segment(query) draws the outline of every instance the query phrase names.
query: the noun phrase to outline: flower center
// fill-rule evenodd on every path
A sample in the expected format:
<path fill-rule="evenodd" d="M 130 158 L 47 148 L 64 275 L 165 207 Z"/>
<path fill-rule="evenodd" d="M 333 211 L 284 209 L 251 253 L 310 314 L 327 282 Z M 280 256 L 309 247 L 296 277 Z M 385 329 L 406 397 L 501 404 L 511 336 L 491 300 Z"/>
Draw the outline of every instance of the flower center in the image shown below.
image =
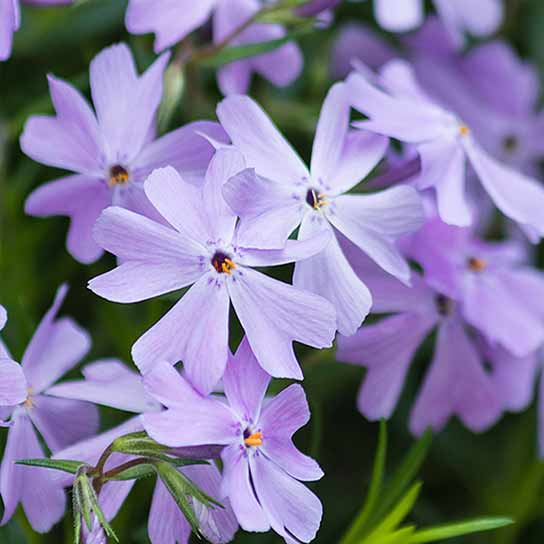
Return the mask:
<path fill-rule="evenodd" d="M 460 125 L 459 128 L 459 132 L 461 136 L 466 136 L 470 133 L 470 129 L 468 126 L 464 125 Z"/>
<path fill-rule="evenodd" d="M 33 393 L 32 387 L 31 389 L 30 386 L 27 390 L 27 399 L 24 401 L 23 406 L 27 409 L 32 409 L 35 405 L 32 397 Z"/>
<path fill-rule="evenodd" d="M 476 272 L 481 272 L 487 268 L 487 262 L 483 259 L 482 259 L 475 257 L 470 257 L 467 261 L 467 265 L 470 270 Z"/>
<path fill-rule="evenodd" d="M 306 198 L 306 203 L 314 209 L 317 210 L 329 203 L 326 201 L 326 194 L 320 193 L 315 189 L 311 188 L 307 191 Z"/>
<path fill-rule="evenodd" d="M 512 153 L 516 151 L 518 147 L 519 143 L 517 137 L 514 135 L 508 135 L 503 138 L 502 145 L 504 150 L 508 153 Z"/>
<path fill-rule="evenodd" d="M 112 187 L 116 185 L 123 185 L 129 181 L 129 174 L 127 170 L 123 166 L 119 165 L 115 165 L 110 168 L 109 176 L 110 175 L 109 179 L 108 184 Z"/>
<path fill-rule="evenodd" d="M 451 314 L 453 310 L 454 304 L 453 300 L 444 295 L 440 294 L 435 297 L 435 303 L 438 313 L 443 316 L 447 316 Z"/>
<path fill-rule="evenodd" d="M 263 442 L 262 437 L 263 439 L 263 432 L 256 432 L 250 433 L 247 429 L 244 433 L 244 444 L 248 447 L 256 447 L 261 446 Z"/>
<path fill-rule="evenodd" d="M 219 251 L 214 254 L 211 261 L 214 268 L 218 273 L 224 273 L 231 276 L 232 271 L 236 268 L 235 264 L 228 255 Z"/>

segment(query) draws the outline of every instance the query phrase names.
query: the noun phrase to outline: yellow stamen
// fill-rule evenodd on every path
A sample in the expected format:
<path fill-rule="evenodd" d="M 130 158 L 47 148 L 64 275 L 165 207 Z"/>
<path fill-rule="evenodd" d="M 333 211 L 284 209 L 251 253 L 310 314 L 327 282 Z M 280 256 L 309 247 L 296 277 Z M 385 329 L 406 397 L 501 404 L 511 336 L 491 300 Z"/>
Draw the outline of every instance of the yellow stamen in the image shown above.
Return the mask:
<path fill-rule="evenodd" d="M 261 446 L 263 442 L 262 439 L 263 433 L 261 432 L 255 432 L 245 439 L 244 440 L 244 444 L 247 446 L 252 446 L 254 447 Z"/>
<path fill-rule="evenodd" d="M 35 405 L 32 398 L 33 391 L 32 388 L 28 388 L 27 391 L 27 398 L 24 402 L 23 404 L 25 408 L 30 409 L 32 409 Z"/>
<path fill-rule="evenodd" d="M 224 262 L 221 265 L 222 272 L 223 272 L 229 275 L 231 274 L 232 270 L 236 268 L 235 264 L 232 260 L 228 258 L 224 258 Z"/>
<path fill-rule="evenodd" d="M 470 129 L 469 127 L 465 125 L 461 125 L 459 128 L 459 132 L 461 135 L 462 136 L 466 136 L 470 133 Z"/>
<path fill-rule="evenodd" d="M 117 185 L 121 185 L 127 183 L 129 180 L 129 173 L 121 166 L 117 165 L 110 168 L 110 174 L 109 183 L 110 187 Z"/>
<path fill-rule="evenodd" d="M 479 272 L 484 271 L 487 266 L 487 262 L 484 260 L 476 257 L 472 257 L 468 259 L 468 266 L 472 271 Z"/>

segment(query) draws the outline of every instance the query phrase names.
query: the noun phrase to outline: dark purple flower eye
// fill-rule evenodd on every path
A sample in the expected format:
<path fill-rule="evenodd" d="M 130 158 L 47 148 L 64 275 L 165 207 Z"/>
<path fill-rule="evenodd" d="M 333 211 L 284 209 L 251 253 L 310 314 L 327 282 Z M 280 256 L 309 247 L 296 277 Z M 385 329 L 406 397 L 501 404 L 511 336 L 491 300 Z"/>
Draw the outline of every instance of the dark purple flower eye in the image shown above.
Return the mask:
<path fill-rule="evenodd" d="M 113 186 L 118 185 L 122 185 L 128 182 L 129 178 L 129 174 L 127 170 L 123 166 L 119 165 L 115 165 L 110 168 L 109 186 Z"/>
<path fill-rule="evenodd" d="M 505 136 L 502 141 L 503 150 L 509 153 L 512 153 L 516 151 L 519 145 L 519 143 L 518 139 L 515 135 L 512 134 Z"/>
<path fill-rule="evenodd" d="M 453 309 L 454 304 L 453 300 L 443 295 L 440 294 L 435 297 L 435 304 L 438 311 L 440 315 L 445 316 L 450 315 Z"/>
<path fill-rule="evenodd" d="M 228 255 L 222 252 L 218 251 L 214 255 L 211 261 L 214 268 L 218 273 L 225 273 L 229 275 L 233 272 L 231 271 L 236 268 L 235 264 Z"/>
<path fill-rule="evenodd" d="M 470 270 L 476 272 L 481 272 L 486 269 L 488 263 L 484 260 L 476 257 L 470 257 L 467 261 L 467 265 Z"/>
<path fill-rule="evenodd" d="M 307 191 L 306 200 L 307 204 L 316 210 L 327 204 L 324 193 L 320 193 L 315 189 L 312 188 Z"/>

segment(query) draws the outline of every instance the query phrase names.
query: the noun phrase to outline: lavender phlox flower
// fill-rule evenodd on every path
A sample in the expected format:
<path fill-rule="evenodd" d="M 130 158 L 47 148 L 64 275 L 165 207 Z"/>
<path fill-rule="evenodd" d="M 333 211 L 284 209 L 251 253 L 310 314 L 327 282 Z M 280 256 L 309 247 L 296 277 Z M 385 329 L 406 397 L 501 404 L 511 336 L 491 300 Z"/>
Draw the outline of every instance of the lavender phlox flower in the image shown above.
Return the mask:
<path fill-rule="evenodd" d="M 85 380 L 62 383 L 53 388 L 53 394 L 61 394 L 70 398 L 81 399 L 122 410 L 137 413 L 159 412 L 162 404 L 144 389 L 141 376 L 116 360 L 103 360 L 88 365 L 83 369 Z M 162 482 L 158 478 L 154 492 L 148 522 L 148 533 L 152 544 L 186 544 L 189 540 L 191 528 Z M 102 453 L 113 440 L 126 434 L 143 430 L 139 419 L 134 418 L 107 432 L 74 445 L 56 454 L 55 458 L 80 460 L 94 466 Z M 222 544 L 231 540 L 238 526 L 227 500 L 223 502 L 224 508 L 209 509 L 195 500 L 193 506 L 203 535 L 213 544 Z M 220 496 L 221 474 L 212 460 L 209 465 L 187 466 L 179 469 L 206 493 L 216 498 Z M 115 517 L 132 488 L 134 481 L 121 482 L 108 482 L 102 487 L 99 497 L 100 504 L 108 521 Z M 214 446 L 173 449 L 171 453 L 181 457 L 204 459 L 219 455 L 220 448 Z M 105 469 L 109 470 L 131 459 L 131 456 L 115 453 L 108 459 Z M 73 484 L 73 476 L 55 473 L 54 479 L 60 487 Z M 95 527 L 87 537 L 87 542 L 99 542 L 103 535 L 99 527 Z"/>
<path fill-rule="evenodd" d="M 60 397 L 56 398 L 48 393 L 55 381 L 77 364 L 90 349 L 90 337 L 70 318 L 55 318 L 68 289 L 64 285 L 58 291 L 53 304 L 42 320 L 24 354 L 21 366 L 11 360 L 7 352 L 0 354 L 0 395 L 2 399 L 2 417 L 10 420 L 6 447 L 0 470 L 0 493 L 4 502 L 3 525 L 11 518 L 18 504 L 21 503 L 32 527 L 39 532 L 47 532 L 63 515 L 65 504 L 64 492 L 55 487 L 45 472 L 33 467 L 25 467 L 14 464 L 19 459 L 44 457 L 44 451 L 37 434 L 37 430 L 50 450 L 54 452 L 96 432 L 98 428 L 98 411 L 91 404 Z M 11 392 L 5 391 L 6 386 L 11 388 Z"/>
<path fill-rule="evenodd" d="M 248 168 L 234 177 L 225 185 L 223 193 L 230 206 L 241 218 L 239 233 L 254 248 L 281 248 L 290 234 L 299 226 L 298 240 L 304 241 L 320 233 L 330 233 L 331 241 L 322 252 L 295 265 L 294 285 L 321 295 L 331 301 L 336 309 L 338 330 L 344 334 L 352 334 L 366 317 L 372 302 L 370 292 L 349 266 L 338 243 L 337 231 L 353 241 L 383 268 L 406 283 L 409 278 L 409 267 L 395 245 L 400 237 L 417 229 L 425 219 L 421 200 L 412 187 L 397 187 L 374 194 L 345 194 L 372 171 L 384 156 L 388 142 L 386 137 L 349 129 L 350 110 L 345 84 L 337 83 L 331 88 L 324 102 L 317 127 L 309 169 L 280 133 L 266 114 L 252 99 L 246 96 L 229 96 L 218 105 L 217 115 L 236 148 L 244 155 Z"/>
<path fill-rule="evenodd" d="M 434 36 L 414 36 L 411 41 L 411 56 L 418 80 L 425 90 L 446 107 L 454 111 L 470 127 L 481 146 L 495 158 L 529 175 L 538 175 L 540 161 L 544 155 L 544 148 L 541 136 L 544 132 L 544 116 L 539 107 L 540 85 L 536 67 L 520 58 L 506 42 L 494 41 L 477 46 L 464 55 L 447 53 L 437 54 L 434 42 L 447 32 L 437 21 L 429 21 L 423 26 L 421 33 L 428 27 L 434 27 Z"/>
<path fill-rule="evenodd" d="M 167 363 L 160 363 L 143 378 L 149 392 L 168 408 L 165 412 L 144 414 L 141 421 L 150 436 L 162 444 L 173 447 L 218 444 L 224 445 L 221 457 L 223 464 L 222 495 L 228 497 L 241 527 L 248 531 L 264 532 L 272 528 L 289 543 L 308 542 L 315 537 L 322 517 L 322 507 L 318 498 L 299 481 L 312 481 L 321 478 L 323 474 L 317 463 L 299 451 L 292 442 L 292 435 L 309 420 L 310 414 L 303 388 L 297 384 L 288 387 L 271 400 L 263 400 L 271 378 L 261 367 L 251 350 L 248 340 L 243 340 L 235 356 L 230 356 L 224 378 L 227 403 L 218 398 L 202 396 Z"/>
<path fill-rule="evenodd" d="M 357 404 L 362 413 L 371 419 L 391 416 L 399 398 L 409 367 L 418 348 L 431 331 L 438 329 L 434 357 L 412 410 L 409 428 L 418 435 L 429 426 L 440 430 L 451 415 L 457 414 L 470 429 L 477 431 L 485 429 L 497 419 L 502 410 L 521 410 L 530 399 L 535 373 L 535 354 L 544 341 L 544 315 L 537 302 L 544 294 L 544 279 L 542 274 L 524 264 L 525 250 L 521 244 L 512 242 L 486 243 L 476 240 L 470 230 L 448 226 L 435 219 L 413 236 L 413 245 L 406 248 L 411 257 L 421 262 L 425 275 L 413 274 L 411 290 L 381 272 L 352 245 L 345 246 L 348 257 L 357 272 L 365 278 L 374 295 L 374 313 L 390 314 L 374 324 L 362 327 L 353 337 L 339 337 L 337 359 L 366 366 L 368 370 Z M 487 371 L 483 363 L 488 363 L 491 369 Z"/>
<path fill-rule="evenodd" d="M 199 189 L 185 182 L 173 168 L 155 170 L 145 183 L 146 195 L 171 227 L 166 226 L 124 209 L 113 207 L 106 210 L 98 220 L 95 230 L 96 241 L 103 247 L 121 258 L 122 264 L 115 269 L 92 280 L 89 285 L 91 290 L 109 300 L 126 303 L 140 301 L 193 285 L 162 319 L 143 335 L 133 346 L 132 355 L 138 367 L 145 372 L 158 361 L 165 360 L 173 364 L 182 360 L 188 377 L 196 388 L 208 394 L 223 375 L 228 356 L 229 308 L 231 303 L 263 368 L 275 376 L 302 379 L 302 374 L 291 343 L 295 340 L 318 348 L 332 345 L 335 329 L 335 312 L 331 304 L 321 297 L 276 280 L 256 271 L 253 267 L 272 266 L 309 258 L 324 248 L 330 240 L 328 233 L 319 233 L 301 242 L 289 241 L 280 249 L 250 249 L 243 234 L 235 229 L 237 218 L 223 200 L 221 190 L 225 181 L 246 167 L 241 155 L 233 149 L 224 148 L 217 151 L 209 166 L 204 187 Z"/>
<path fill-rule="evenodd" d="M 105 49 L 94 58 L 90 66 L 90 84 L 95 112 L 75 88 L 61 80 L 49 75 L 49 86 L 56 116 L 32 116 L 27 122 L 21 138 L 21 146 L 24 152 L 38 162 L 76 173 L 42 185 L 31 194 L 25 205 L 26 213 L 36 216 L 67 215 L 71 220 L 67 241 L 68 250 L 79 261 L 89 264 L 101 256 L 102 250 L 92 239 L 92 228 L 100 212 L 109 205 L 121 206 L 146 215 L 156 213 L 143 192 L 143 181 L 154 168 L 170 165 L 181 171 L 187 181 L 194 184 L 202 183 L 205 171 L 214 151 L 213 147 L 200 133 L 208 134 L 220 141 L 224 134 L 217 124 L 203 121 L 189 124 L 155 140 L 156 113 L 162 96 L 162 81 L 169 54 L 162 55 L 142 75 L 138 75 L 131 52 L 125 44 L 118 44 Z"/>
<path fill-rule="evenodd" d="M 414 144 L 420 156 L 422 168 L 421 174 L 415 185 L 420 190 L 434 189 L 436 195 L 437 207 L 442 220 L 453 225 L 468 226 L 473 220 L 469 199 L 465 193 L 466 163 L 470 163 L 484 188 L 497 207 L 507 216 L 540 237 L 544 232 L 544 216 L 541 212 L 544 202 L 544 188 L 535 180 L 500 163 L 483 150 L 467 124 L 454 113 L 445 109 L 429 97 L 416 82 L 411 66 L 404 61 L 396 60 L 385 65 L 381 73 L 381 88 L 368 82 L 362 75 L 353 72 L 348 78 L 347 86 L 353 106 L 370 118 L 354 123 L 359 128 L 386 135 L 406 143 Z"/>

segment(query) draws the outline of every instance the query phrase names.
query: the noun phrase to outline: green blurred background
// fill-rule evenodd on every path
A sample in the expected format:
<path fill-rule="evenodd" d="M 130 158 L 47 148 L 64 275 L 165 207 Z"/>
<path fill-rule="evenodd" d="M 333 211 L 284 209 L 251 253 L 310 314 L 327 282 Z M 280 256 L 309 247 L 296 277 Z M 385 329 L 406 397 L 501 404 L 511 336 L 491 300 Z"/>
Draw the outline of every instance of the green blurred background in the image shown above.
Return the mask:
<path fill-rule="evenodd" d="M 51 72 L 74 83 L 88 96 L 88 63 L 106 45 L 122 40 L 129 43 L 142 70 L 153 60 L 151 36 L 136 37 L 126 34 L 123 22 L 125 0 L 88 0 L 70 8 L 23 8 L 23 28 L 16 36 L 13 58 L 0 66 L 0 301 L 9 311 L 9 321 L 3 336 L 17 360 L 21 355 L 35 327 L 61 282 L 69 282 L 71 289 L 63 311 L 74 317 L 93 334 L 93 349 L 86 363 L 100 357 L 117 357 L 129 363 L 132 342 L 168 309 L 175 296 L 133 305 L 115 305 L 98 298 L 85 288 L 88 279 L 112 267 L 113 259 L 108 255 L 91 267 L 76 263 L 65 250 L 66 218 L 38 219 L 23 215 L 23 202 L 33 188 L 64 173 L 38 165 L 21 153 L 17 141 L 26 118 L 33 113 L 49 113 L 51 109 L 45 75 Z M 480 515 L 509 515 L 517 524 L 496 532 L 450 541 L 487 544 L 541 544 L 544 540 L 544 464 L 538 462 L 536 448 L 536 416 L 534 406 L 525 413 L 505 417 L 493 430 L 480 435 L 471 434 L 454 421 L 435 439 L 420 476 L 426 485 L 410 520 L 422 526 Z M 319 353 L 300 350 L 306 378 L 304 383 L 312 408 L 312 422 L 296 436 L 300 447 L 318 459 L 327 475 L 313 487 L 324 503 L 325 515 L 316 543 L 337 543 L 363 502 L 368 485 L 379 425 L 367 422 L 356 410 L 355 398 L 364 371 L 334 362 L 334 351 Z M 300 38 L 306 61 L 304 75 L 287 90 L 279 90 L 256 80 L 252 92 L 304 157 L 308 157 L 320 104 L 331 82 L 329 71 L 329 49 L 342 23 L 348 20 L 372 20 L 369 3 L 344 5 L 332 27 Z M 544 75 L 544 2 L 540 0 L 509 0 L 503 34 L 525 57 L 535 62 Z M 215 105 L 220 98 L 212 70 L 198 67 L 186 74 L 185 92 L 166 128 L 171 128 L 191 120 L 214 117 Z M 399 408 L 390 424 L 389 468 L 393 469 L 413 441 L 406 429 L 408 410 L 431 351 L 426 347 L 412 368 Z M 151 497 L 152 481 L 136 484 L 135 488 L 113 525 L 123 543 L 147 543 L 145 524 Z M 71 520 L 69 515 L 48 535 L 33 534 L 21 511 L 0 533 L 0 544 L 71 542 Z M 240 534 L 235 537 L 235 543 L 272 543 L 282 541 L 274 534 Z M 103 429 L 122 421 L 127 415 L 103 409 Z M 279 274 L 288 281 L 292 270 L 286 268 Z M 5 441 L 6 430 L 0 430 L 0 449 Z"/>

